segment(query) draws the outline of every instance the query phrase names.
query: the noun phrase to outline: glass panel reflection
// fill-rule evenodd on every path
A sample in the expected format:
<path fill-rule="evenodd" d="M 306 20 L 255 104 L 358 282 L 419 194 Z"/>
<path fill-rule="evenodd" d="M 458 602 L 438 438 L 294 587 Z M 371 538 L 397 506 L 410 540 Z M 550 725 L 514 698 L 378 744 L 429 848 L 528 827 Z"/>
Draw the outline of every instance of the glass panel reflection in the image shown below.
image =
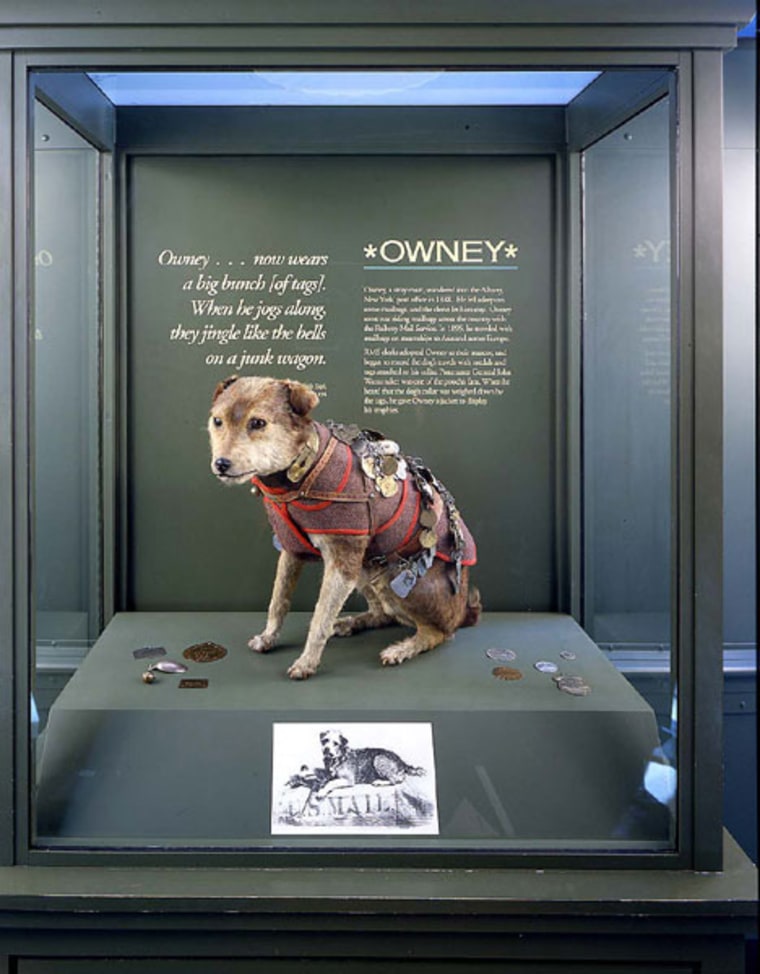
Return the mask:
<path fill-rule="evenodd" d="M 669 99 L 663 99 L 584 152 L 584 388 L 585 610 L 587 630 L 656 709 L 663 744 L 646 770 L 638 807 L 633 808 L 627 831 L 647 830 L 654 819 L 668 821 L 675 797 L 674 740 L 676 722 L 674 685 L 670 678 L 672 485 L 671 446 L 672 373 L 671 364 L 671 132 Z"/>
<path fill-rule="evenodd" d="M 34 577 L 37 656 L 35 671 L 34 705 L 43 728 L 51 704 L 98 634 L 100 621 L 98 587 L 99 564 L 99 512 L 98 467 L 99 443 L 98 370 L 99 345 L 97 215 L 98 152 L 42 105 L 35 106 L 34 193 L 34 500 L 35 518 Z"/>

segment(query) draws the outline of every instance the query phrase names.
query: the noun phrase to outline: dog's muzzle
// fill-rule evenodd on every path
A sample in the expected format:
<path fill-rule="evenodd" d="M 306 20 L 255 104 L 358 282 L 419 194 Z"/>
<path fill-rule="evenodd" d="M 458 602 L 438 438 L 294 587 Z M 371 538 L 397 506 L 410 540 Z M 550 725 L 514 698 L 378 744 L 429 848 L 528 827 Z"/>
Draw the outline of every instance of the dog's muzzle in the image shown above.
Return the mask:
<path fill-rule="evenodd" d="M 250 479 L 254 472 L 253 470 L 245 471 L 239 471 L 234 468 L 234 462 L 226 457 L 219 457 L 212 461 L 211 466 L 214 473 L 219 481 L 229 484 L 240 484 Z"/>

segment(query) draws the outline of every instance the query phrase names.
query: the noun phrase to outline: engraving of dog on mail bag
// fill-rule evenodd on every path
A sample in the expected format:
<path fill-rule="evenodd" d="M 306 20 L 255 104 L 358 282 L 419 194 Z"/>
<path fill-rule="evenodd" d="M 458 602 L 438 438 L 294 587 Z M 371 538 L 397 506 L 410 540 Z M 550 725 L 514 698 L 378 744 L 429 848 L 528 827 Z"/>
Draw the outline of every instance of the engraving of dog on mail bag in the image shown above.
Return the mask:
<path fill-rule="evenodd" d="M 382 665 L 397 665 L 441 644 L 459 628 L 476 624 L 482 607 L 477 589 L 469 587 L 469 569 L 476 561 L 476 545 L 450 493 L 421 460 L 402 454 L 399 445 L 381 434 L 352 425 L 318 422 L 309 415 L 319 402 L 316 393 L 297 381 L 233 376 L 216 385 L 209 420 L 212 473 L 224 484 L 252 483 L 263 499 L 280 553 L 264 631 L 250 639 L 249 648 L 262 653 L 274 648 L 305 561 L 323 560 L 323 578 L 304 649 L 287 672 L 292 679 L 304 679 L 316 673 L 326 642 L 332 635 L 343 636 L 397 623 L 414 628 L 414 634 L 385 648 L 380 655 Z M 367 601 L 368 610 L 352 617 L 338 617 L 352 590 L 358 589 Z"/>
<path fill-rule="evenodd" d="M 320 730 L 314 724 L 275 724 L 273 731 L 273 785 L 272 832 L 277 835 L 292 832 L 320 834 L 406 832 L 412 830 L 429 834 L 438 834 L 434 767 L 431 724 L 354 724 Z M 298 760 L 302 762 L 297 773 L 290 773 Z M 317 738 L 321 754 L 317 756 L 315 745 Z"/>

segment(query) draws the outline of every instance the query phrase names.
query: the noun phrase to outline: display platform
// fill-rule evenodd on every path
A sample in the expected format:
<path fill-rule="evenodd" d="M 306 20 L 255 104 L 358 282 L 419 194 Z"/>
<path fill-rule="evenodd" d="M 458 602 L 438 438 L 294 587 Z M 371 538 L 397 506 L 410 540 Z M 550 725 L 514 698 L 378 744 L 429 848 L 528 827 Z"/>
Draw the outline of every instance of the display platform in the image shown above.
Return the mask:
<path fill-rule="evenodd" d="M 37 840 L 40 845 L 137 845 L 280 848 L 290 847 L 435 848 L 664 848 L 670 843 L 668 810 L 643 793 L 644 777 L 660 741 L 653 711 L 570 617 L 552 614 L 486 614 L 476 628 L 461 630 L 447 644 L 400 667 L 381 667 L 377 653 L 401 632 L 389 628 L 329 642 L 318 675 L 304 683 L 289 680 L 285 670 L 298 654 L 308 627 L 309 614 L 295 613 L 288 617 L 279 647 L 267 655 L 253 654 L 245 644 L 264 627 L 264 613 L 123 613 L 114 618 L 51 709 L 38 754 Z M 327 729 L 376 725 L 380 740 L 410 724 L 431 727 L 437 800 L 437 835 L 371 835 L 272 834 L 273 727 Z M 539 661 L 555 665 L 560 673 L 579 677 L 589 689 L 579 696 L 560 690 L 551 673 L 534 668 Z M 211 662 L 188 662 L 182 651 L 206 640 L 227 648 L 227 656 Z M 157 673 L 155 683 L 145 684 L 140 675 L 160 658 L 186 662 L 186 674 Z M 164 647 L 164 657 L 135 658 L 135 649 Z M 502 666 L 520 672 L 502 680 L 492 672 Z M 515 659 L 493 659 L 510 649 Z M 293 754 L 293 772 L 301 767 Z"/>

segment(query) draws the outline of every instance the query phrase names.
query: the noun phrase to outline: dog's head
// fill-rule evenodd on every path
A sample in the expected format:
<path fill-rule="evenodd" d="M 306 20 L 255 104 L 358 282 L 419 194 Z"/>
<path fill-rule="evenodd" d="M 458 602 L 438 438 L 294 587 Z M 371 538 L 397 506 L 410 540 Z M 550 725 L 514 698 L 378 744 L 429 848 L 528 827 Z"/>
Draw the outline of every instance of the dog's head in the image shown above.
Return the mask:
<path fill-rule="evenodd" d="M 266 476 L 287 469 L 307 442 L 311 421 L 308 414 L 318 403 L 318 397 L 312 390 L 299 382 L 260 377 L 231 377 L 218 384 L 214 393 L 208 426 L 211 449 L 211 469 L 219 480 L 228 484 L 244 483 L 254 476 Z"/>
<path fill-rule="evenodd" d="M 327 730 L 320 733 L 319 738 L 322 751 L 324 767 L 328 769 L 333 765 L 338 764 L 348 749 L 348 741 L 339 731 L 333 730 Z"/>

